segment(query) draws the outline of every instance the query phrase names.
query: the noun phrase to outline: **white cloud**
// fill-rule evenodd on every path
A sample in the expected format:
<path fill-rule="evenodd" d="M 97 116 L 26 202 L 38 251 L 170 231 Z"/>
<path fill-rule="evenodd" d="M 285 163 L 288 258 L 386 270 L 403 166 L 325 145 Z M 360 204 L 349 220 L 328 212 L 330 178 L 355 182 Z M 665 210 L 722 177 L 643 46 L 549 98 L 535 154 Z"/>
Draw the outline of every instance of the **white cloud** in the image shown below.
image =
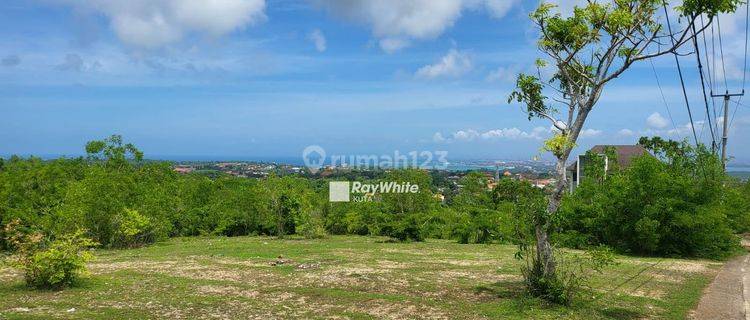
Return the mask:
<path fill-rule="evenodd" d="M 513 66 L 505 67 L 501 66 L 494 70 L 489 73 L 486 78 L 487 82 L 488 81 L 512 82 L 516 81 L 517 76 L 521 69 L 521 68 L 517 66 Z"/>
<path fill-rule="evenodd" d="M 468 8 L 472 9 L 485 8 L 493 17 L 502 18 L 520 0 L 411 0 L 389 1 L 355 0 L 311 0 L 335 14 L 350 20 L 368 25 L 372 30 L 373 36 L 378 39 L 382 49 L 387 52 L 394 52 L 407 46 L 411 39 L 424 40 L 433 39 L 441 35 L 444 31 L 453 26 L 460 17 L 463 9 Z"/>
<path fill-rule="evenodd" d="M 631 137 L 631 136 L 635 135 L 635 132 L 629 129 L 621 129 L 618 133 L 619 136 L 627 137 Z"/>
<path fill-rule="evenodd" d="M 379 44 L 382 50 L 390 54 L 398 51 L 410 45 L 410 41 L 399 38 L 384 38 L 379 41 Z"/>
<path fill-rule="evenodd" d="M 659 134 L 664 134 L 665 132 L 667 136 L 685 137 L 689 135 L 692 135 L 692 131 L 693 127 L 690 123 L 686 123 L 686 124 L 678 126 L 676 128 L 663 131 L 658 131 Z M 704 124 L 704 121 L 695 121 L 695 128 L 697 129 Z"/>
<path fill-rule="evenodd" d="M 143 48 L 156 48 L 182 40 L 186 35 L 194 32 L 214 37 L 218 37 L 243 27 L 264 21 L 265 0 L 139 0 L 119 1 L 97 0 L 58 0 L 57 2 L 70 5 L 81 11 L 85 11 L 101 13 L 108 18 L 111 26 L 118 38 L 127 45 Z"/>
<path fill-rule="evenodd" d="M 433 64 L 424 66 L 418 70 L 415 75 L 416 77 L 426 79 L 433 79 L 443 77 L 458 77 L 465 74 L 471 70 L 473 66 L 471 59 L 467 53 L 452 49 L 437 62 Z"/>
<path fill-rule="evenodd" d="M 706 73 L 710 70 L 715 83 L 718 88 L 724 88 L 724 75 L 725 73 L 730 86 L 729 90 L 732 90 L 733 81 L 743 80 L 744 72 L 743 68 L 744 64 L 745 28 L 746 19 L 743 4 L 738 11 L 732 14 L 723 14 L 718 17 L 720 21 L 722 38 L 723 52 L 719 47 L 718 39 L 715 39 L 717 48 L 716 53 L 712 53 L 712 48 L 708 47 L 708 61 L 704 62 Z M 707 41 L 711 42 L 710 31 L 707 35 Z"/>
<path fill-rule="evenodd" d="M 453 134 L 453 139 L 455 140 L 466 141 L 470 141 L 474 140 L 480 136 L 480 135 L 477 131 L 470 129 L 468 130 L 462 130 L 458 131 Z"/>
<path fill-rule="evenodd" d="M 652 128 L 657 129 L 663 129 L 667 127 L 669 125 L 669 121 L 665 118 L 659 113 L 655 112 L 649 116 L 646 120 L 647 125 Z"/>
<path fill-rule="evenodd" d="M 451 142 L 466 142 L 478 140 L 486 141 L 507 140 L 529 139 L 530 140 L 540 140 L 544 139 L 550 135 L 552 131 L 551 129 L 539 126 L 528 132 L 515 127 L 489 130 L 484 132 L 480 132 L 472 129 L 460 130 L 453 133 L 449 138 L 445 138 L 440 132 L 433 134 L 433 141 L 438 143 Z"/>
<path fill-rule="evenodd" d="M 600 135 L 604 132 L 603 131 L 594 129 L 585 129 L 581 131 L 579 135 L 582 138 L 588 138 L 602 136 Z"/>
<path fill-rule="evenodd" d="M 491 130 L 481 134 L 482 139 L 532 139 L 541 140 L 551 131 L 544 127 L 538 127 L 534 128 L 531 132 L 526 132 L 514 127 L 515 128 L 511 128 L 499 129 Z"/>
<path fill-rule="evenodd" d="M 308 35 L 308 39 L 314 43 L 316 50 L 320 52 L 324 52 L 327 48 L 327 44 L 326 39 L 323 33 L 319 29 L 315 29 Z"/>
<path fill-rule="evenodd" d="M 446 142 L 447 139 L 441 134 L 442 133 L 437 132 L 433 135 L 433 142 L 440 143 Z"/>
<path fill-rule="evenodd" d="M 500 18 L 504 17 L 510 10 L 513 6 L 520 2 L 520 0 L 486 0 L 485 5 L 487 9 L 493 17 Z"/>

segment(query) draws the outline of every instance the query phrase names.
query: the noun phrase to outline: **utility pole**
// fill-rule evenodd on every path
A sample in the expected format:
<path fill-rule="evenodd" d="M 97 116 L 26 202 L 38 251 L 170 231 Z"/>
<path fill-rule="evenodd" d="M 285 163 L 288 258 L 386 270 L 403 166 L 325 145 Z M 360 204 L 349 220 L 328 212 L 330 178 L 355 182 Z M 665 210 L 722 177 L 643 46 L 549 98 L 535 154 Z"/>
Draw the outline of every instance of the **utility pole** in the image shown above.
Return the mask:
<path fill-rule="evenodd" d="M 721 95 L 715 95 L 711 92 L 711 97 L 723 97 L 724 101 L 723 129 L 721 152 L 721 159 L 723 168 L 726 172 L 727 153 L 726 149 L 728 137 L 728 126 L 729 106 L 729 102 L 731 97 L 740 96 L 744 96 L 744 88 L 741 93 L 737 93 L 731 94 L 727 91 Z"/>

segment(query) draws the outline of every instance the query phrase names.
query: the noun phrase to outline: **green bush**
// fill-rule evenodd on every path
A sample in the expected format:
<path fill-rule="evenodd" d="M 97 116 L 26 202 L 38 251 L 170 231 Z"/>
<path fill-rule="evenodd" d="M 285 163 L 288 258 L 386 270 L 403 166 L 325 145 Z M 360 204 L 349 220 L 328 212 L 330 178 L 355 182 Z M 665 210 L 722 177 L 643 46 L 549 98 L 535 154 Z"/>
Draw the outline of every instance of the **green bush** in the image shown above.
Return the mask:
<path fill-rule="evenodd" d="M 708 258 L 720 259 L 732 254 L 739 246 L 739 238 L 733 234 L 742 230 L 748 213 L 741 208 L 742 198 L 735 195 L 731 198 L 733 192 L 717 158 L 701 147 L 693 148 L 685 144 L 672 143 L 665 145 L 657 141 L 658 146 L 652 147 L 657 157 L 645 156 L 635 159 L 629 168 L 611 173 L 604 179 L 584 179 L 574 194 L 565 198 L 561 207 L 553 222 L 558 233 L 554 237 L 560 244 L 575 247 L 605 244 L 624 252 L 651 255 Z"/>
<path fill-rule="evenodd" d="M 86 269 L 85 263 L 93 257 L 86 249 L 95 244 L 90 239 L 83 237 L 83 233 L 75 233 L 53 241 L 47 248 L 36 251 L 28 257 L 24 258 L 22 269 L 27 284 L 35 288 L 54 289 L 59 289 L 73 285 L 78 279 L 81 274 L 85 273 Z"/>
<path fill-rule="evenodd" d="M 47 239 L 40 233 L 26 233 L 20 226 L 20 221 L 16 220 L 5 226 L 4 233 L 8 242 L 17 249 L 11 259 L 11 265 L 18 268 L 23 272 L 25 281 L 29 286 L 40 289 L 60 289 L 73 285 L 86 270 L 86 263 L 92 256 L 88 250 L 96 244 L 84 236 L 84 232 L 80 231 L 61 236 L 51 241 Z"/>
<path fill-rule="evenodd" d="M 138 211 L 125 208 L 120 214 L 116 216 L 114 223 L 116 227 L 111 244 L 116 247 L 125 247 L 132 248 L 155 242 L 156 238 L 154 230 L 154 226 L 151 219 L 141 214 Z"/>
<path fill-rule="evenodd" d="M 496 210 L 477 208 L 472 208 L 462 215 L 463 220 L 455 226 L 454 234 L 459 243 L 469 244 L 501 242 L 510 241 L 512 236 L 510 217 L 510 213 Z"/>
<path fill-rule="evenodd" d="M 381 234 L 403 242 L 408 241 L 423 241 L 424 237 L 419 226 L 421 225 L 420 220 L 417 215 L 413 214 L 411 215 L 397 216 L 389 223 L 382 228 Z"/>

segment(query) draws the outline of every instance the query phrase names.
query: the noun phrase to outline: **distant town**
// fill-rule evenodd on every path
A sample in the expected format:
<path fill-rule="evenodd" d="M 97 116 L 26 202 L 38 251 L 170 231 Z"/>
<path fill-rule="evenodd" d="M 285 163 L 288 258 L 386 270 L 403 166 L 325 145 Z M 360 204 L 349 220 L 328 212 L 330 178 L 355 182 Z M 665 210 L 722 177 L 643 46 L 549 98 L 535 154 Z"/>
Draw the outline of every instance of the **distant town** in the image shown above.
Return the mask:
<path fill-rule="evenodd" d="M 194 173 L 215 177 L 226 175 L 243 178 L 263 178 L 273 174 L 278 176 L 291 175 L 299 175 L 312 178 L 323 178 L 330 179 L 345 178 L 355 176 L 377 176 L 379 172 L 387 172 L 391 168 L 352 168 L 344 166 L 327 166 L 318 171 L 313 173 L 304 166 L 284 163 L 244 161 L 181 161 L 173 163 L 173 170 L 178 173 L 187 174 Z M 503 177 L 508 177 L 529 182 L 536 187 L 543 188 L 556 182 L 552 177 L 554 166 L 551 162 L 530 160 L 506 160 L 502 161 L 485 159 L 487 160 L 467 160 L 452 162 L 443 169 L 422 168 L 431 172 L 434 179 L 445 181 L 444 187 L 458 187 L 458 181 L 469 172 L 476 171 L 483 173 L 488 179 L 488 188 L 494 187 L 494 182 Z"/>

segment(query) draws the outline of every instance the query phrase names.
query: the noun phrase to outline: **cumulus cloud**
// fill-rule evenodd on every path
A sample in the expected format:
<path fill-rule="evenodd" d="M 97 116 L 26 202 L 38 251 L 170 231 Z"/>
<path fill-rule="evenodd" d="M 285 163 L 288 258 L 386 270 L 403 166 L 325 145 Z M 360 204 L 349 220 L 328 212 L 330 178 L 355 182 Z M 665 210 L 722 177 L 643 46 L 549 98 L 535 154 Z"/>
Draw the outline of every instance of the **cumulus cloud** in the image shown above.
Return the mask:
<path fill-rule="evenodd" d="M 119 1 L 97 0 L 58 0 L 57 2 L 70 5 L 83 12 L 95 12 L 104 15 L 108 20 L 115 33 L 122 42 L 128 45 L 144 48 L 156 48 L 182 40 L 185 36 L 191 33 L 197 33 L 215 37 L 221 36 L 240 28 L 260 22 L 264 20 L 265 0 L 139 0 Z"/>
<path fill-rule="evenodd" d="M 495 129 L 482 132 L 472 129 L 460 130 L 455 132 L 448 138 L 444 137 L 443 134 L 438 132 L 433 135 L 433 141 L 437 143 L 464 142 L 475 141 L 516 140 L 520 139 L 541 140 L 547 137 L 551 134 L 552 130 L 544 127 L 537 127 L 529 131 L 524 131 L 518 128 L 515 127 L 511 128 Z"/>
<path fill-rule="evenodd" d="M 629 129 L 620 129 L 622 130 L 618 131 L 618 135 L 624 137 L 630 137 L 636 134 L 635 133 L 635 132 Z"/>
<path fill-rule="evenodd" d="M 21 61 L 20 57 L 17 55 L 9 55 L 1 59 L 0 64 L 5 67 L 13 67 L 18 65 L 22 62 Z"/>
<path fill-rule="evenodd" d="M 460 130 L 454 133 L 453 135 L 453 139 L 456 140 L 466 141 L 470 141 L 474 140 L 480 136 L 479 132 L 475 130 L 470 129 L 468 130 Z"/>
<path fill-rule="evenodd" d="M 324 52 L 327 48 L 327 44 L 326 39 L 323 33 L 319 29 L 315 29 L 308 35 L 308 39 L 315 45 L 316 50 L 320 52 Z"/>
<path fill-rule="evenodd" d="M 579 137 L 584 138 L 588 138 L 601 136 L 603 132 L 603 131 L 595 129 L 585 129 L 580 132 Z"/>
<path fill-rule="evenodd" d="M 669 125 L 669 121 L 665 118 L 659 113 L 655 112 L 649 116 L 646 120 L 647 125 L 652 128 L 657 129 L 663 129 L 667 127 Z"/>
<path fill-rule="evenodd" d="M 473 66 L 471 58 L 467 53 L 459 51 L 455 49 L 452 49 L 437 62 L 433 64 L 424 66 L 416 71 L 415 77 L 426 79 L 433 79 L 443 77 L 458 77 L 465 74 L 471 70 Z"/>
<path fill-rule="evenodd" d="M 502 18 L 515 5 L 521 0 L 412 0 L 390 1 L 355 0 L 312 0 L 334 14 L 349 20 L 366 24 L 372 29 L 373 36 L 379 40 L 379 44 L 385 52 L 394 52 L 407 46 L 414 39 L 418 40 L 433 39 L 440 35 L 457 21 L 464 9 L 486 9 L 493 17 Z"/>
<path fill-rule="evenodd" d="M 439 143 L 446 142 L 447 140 L 441 133 L 437 132 L 433 135 L 433 142 Z"/>
<path fill-rule="evenodd" d="M 521 68 L 517 66 L 513 66 L 505 67 L 501 66 L 494 70 L 493 70 L 487 75 L 486 80 L 489 81 L 510 82 L 514 82 L 518 74 L 521 70 Z"/>
<path fill-rule="evenodd" d="M 678 137 L 686 137 L 692 135 L 693 125 L 690 123 L 685 123 L 684 125 L 680 125 L 675 128 L 664 131 L 664 130 L 657 131 L 657 134 Z M 695 128 L 697 129 L 704 125 L 705 121 L 695 121 Z"/>

